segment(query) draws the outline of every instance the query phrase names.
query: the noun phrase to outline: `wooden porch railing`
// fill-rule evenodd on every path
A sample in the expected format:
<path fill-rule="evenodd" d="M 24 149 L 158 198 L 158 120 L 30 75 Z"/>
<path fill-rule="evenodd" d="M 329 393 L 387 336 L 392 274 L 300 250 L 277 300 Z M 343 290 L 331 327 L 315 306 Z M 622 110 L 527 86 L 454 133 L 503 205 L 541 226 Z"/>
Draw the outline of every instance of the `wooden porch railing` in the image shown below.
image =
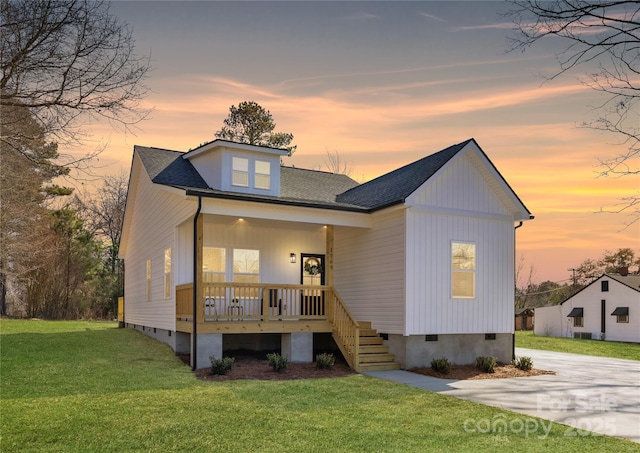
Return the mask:
<path fill-rule="evenodd" d="M 203 300 L 197 306 L 197 322 L 269 321 L 298 320 L 327 320 L 333 324 L 333 336 L 347 362 L 354 370 L 358 371 L 359 326 L 333 287 L 319 286 L 276 284 L 226 283 L 203 283 Z M 193 319 L 193 283 L 176 285 L 176 319 L 184 321 Z"/>
<path fill-rule="evenodd" d="M 328 310 L 328 318 L 333 326 L 333 336 L 335 341 L 349 365 L 354 371 L 359 371 L 359 364 L 358 359 L 359 349 L 360 329 L 359 325 L 344 303 L 335 289 L 331 287 L 330 296 L 331 301 L 327 304 Z"/>
<path fill-rule="evenodd" d="M 204 300 L 198 305 L 197 322 L 214 321 L 256 321 L 312 319 L 326 320 L 326 302 L 329 298 L 329 287 L 318 286 L 272 284 L 228 283 L 203 283 Z M 176 286 L 176 317 L 180 320 L 192 319 L 193 305 L 193 285 L 191 283 Z"/>
<path fill-rule="evenodd" d="M 118 297 L 117 317 L 118 322 L 123 322 L 124 320 L 124 297 Z"/>

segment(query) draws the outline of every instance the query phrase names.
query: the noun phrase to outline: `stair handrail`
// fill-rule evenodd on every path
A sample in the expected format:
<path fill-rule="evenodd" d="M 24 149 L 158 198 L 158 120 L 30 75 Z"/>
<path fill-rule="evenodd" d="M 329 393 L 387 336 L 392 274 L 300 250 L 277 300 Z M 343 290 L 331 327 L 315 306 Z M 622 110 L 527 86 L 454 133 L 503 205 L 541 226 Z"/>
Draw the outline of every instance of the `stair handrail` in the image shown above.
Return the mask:
<path fill-rule="evenodd" d="M 344 303 L 336 289 L 330 286 L 331 302 L 328 308 L 328 318 L 333 327 L 332 334 L 337 344 L 349 366 L 356 371 L 359 371 L 359 365 L 358 354 L 359 356 L 360 327 L 358 322 Z"/>

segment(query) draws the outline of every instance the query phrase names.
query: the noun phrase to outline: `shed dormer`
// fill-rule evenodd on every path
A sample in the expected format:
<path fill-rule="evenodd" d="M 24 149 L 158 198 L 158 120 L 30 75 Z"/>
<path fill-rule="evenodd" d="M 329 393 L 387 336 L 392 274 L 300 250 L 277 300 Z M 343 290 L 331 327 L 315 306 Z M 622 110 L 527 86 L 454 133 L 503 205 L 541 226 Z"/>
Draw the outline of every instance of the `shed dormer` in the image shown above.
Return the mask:
<path fill-rule="evenodd" d="M 280 158 L 288 154 L 287 150 L 252 145 L 221 140 L 216 140 L 199 147 L 185 154 L 183 158 L 188 160 L 212 189 L 231 192 L 245 193 L 274 196 L 280 196 Z"/>

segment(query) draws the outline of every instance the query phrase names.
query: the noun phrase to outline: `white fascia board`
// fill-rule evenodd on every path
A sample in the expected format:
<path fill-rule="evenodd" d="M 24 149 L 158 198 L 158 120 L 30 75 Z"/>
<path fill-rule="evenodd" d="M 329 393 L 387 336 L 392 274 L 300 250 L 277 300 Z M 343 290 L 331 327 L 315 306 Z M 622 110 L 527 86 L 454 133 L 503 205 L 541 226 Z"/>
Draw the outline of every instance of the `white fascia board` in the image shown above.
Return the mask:
<path fill-rule="evenodd" d="M 290 153 L 286 150 L 239 143 L 226 141 L 218 139 L 186 153 L 182 157 L 185 159 L 190 159 L 197 156 L 214 150 L 223 149 L 239 150 L 255 152 L 263 154 L 271 154 L 281 156 L 285 156 Z"/>
<path fill-rule="evenodd" d="M 313 223 L 317 224 L 368 228 L 372 228 L 372 219 L 370 214 L 336 210 L 305 207 L 290 205 L 277 205 L 266 203 L 206 198 L 203 196 L 201 212 L 207 214 L 221 215 L 295 222 Z M 188 197 L 194 199 L 196 197 Z"/>

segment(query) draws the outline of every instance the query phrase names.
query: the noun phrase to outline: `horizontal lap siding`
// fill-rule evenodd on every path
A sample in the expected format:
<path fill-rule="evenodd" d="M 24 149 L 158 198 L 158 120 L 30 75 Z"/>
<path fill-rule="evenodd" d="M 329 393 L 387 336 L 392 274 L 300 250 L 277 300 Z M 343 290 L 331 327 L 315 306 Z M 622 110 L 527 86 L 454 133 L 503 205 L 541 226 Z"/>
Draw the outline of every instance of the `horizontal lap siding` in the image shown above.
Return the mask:
<path fill-rule="evenodd" d="M 302 264 L 300 254 L 303 253 L 324 255 L 326 248 L 326 229 L 321 225 L 309 223 L 295 223 L 247 218 L 240 222 L 236 217 L 205 215 L 204 228 L 204 247 L 224 247 L 227 253 L 232 253 L 233 248 L 260 250 L 260 281 L 264 283 L 274 283 L 299 284 Z M 290 263 L 290 253 L 296 254 L 296 263 Z"/>
<path fill-rule="evenodd" d="M 454 161 L 441 173 L 430 181 L 412 200 L 413 205 L 407 211 L 407 334 L 497 333 L 513 332 L 514 314 L 514 223 L 507 217 L 508 211 L 487 180 L 486 172 L 474 160 L 465 155 Z M 451 294 L 451 241 L 472 242 L 476 245 L 476 293 L 474 299 L 452 299 Z"/>
<path fill-rule="evenodd" d="M 175 284 L 176 267 L 180 265 L 175 243 L 176 226 L 186 218 L 193 215 L 197 207 L 195 201 L 187 201 L 183 196 L 161 189 L 150 181 L 147 175 L 142 170 L 135 191 L 135 209 L 131 218 L 131 226 L 125 257 L 125 319 L 127 323 L 171 330 L 175 330 L 175 293 L 173 284 L 170 298 L 165 298 L 164 289 L 164 251 L 168 248 L 172 248 L 172 257 L 173 279 Z M 146 300 L 146 259 L 152 260 L 151 301 Z"/>
<path fill-rule="evenodd" d="M 405 259 L 404 246 L 404 210 L 397 210 L 392 213 L 373 215 L 373 225 L 372 229 L 336 227 L 334 231 L 334 274 L 335 286 L 348 308 L 358 320 L 372 322 L 374 327 L 382 332 L 402 334 L 404 329 L 404 263 Z"/>

